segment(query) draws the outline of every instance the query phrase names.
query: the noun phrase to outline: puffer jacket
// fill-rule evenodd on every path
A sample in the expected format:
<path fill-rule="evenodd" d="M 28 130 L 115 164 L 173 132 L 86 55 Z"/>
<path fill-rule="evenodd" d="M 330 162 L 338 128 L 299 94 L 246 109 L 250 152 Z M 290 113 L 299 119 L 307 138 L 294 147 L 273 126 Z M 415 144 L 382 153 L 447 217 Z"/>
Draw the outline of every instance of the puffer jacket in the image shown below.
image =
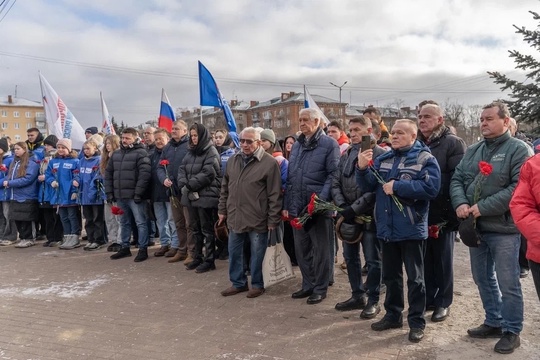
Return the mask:
<path fill-rule="evenodd" d="M 377 237 L 383 241 L 392 242 L 407 240 L 425 240 L 428 236 L 428 214 L 430 201 L 436 197 L 440 189 L 440 168 L 435 158 L 430 152 L 429 148 L 416 139 L 411 147 L 396 150 L 392 149 L 374 160 L 373 168 L 378 172 L 383 180 L 387 182 L 394 179 L 393 190 L 394 195 L 400 198 L 404 209 L 400 211 L 391 196 L 387 196 L 373 172 L 369 168 L 363 170 L 357 169 L 357 183 L 361 191 L 375 191 L 376 195 L 375 216 L 375 222 L 377 226 Z"/>
<path fill-rule="evenodd" d="M 167 166 L 168 178 L 172 181 L 175 188 L 175 194 L 180 197 L 180 189 L 178 186 L 177 180 L 179 168 L 184 158 L 188 151 L 188 136 L 186 135 L 178 141 L 171 139 L 167 145 L 162 149 L 160 160 L 169 160 L 169 165 Z M 160 183 L 163 184 L 163 183 L 167 177 L 167 175 L 163 166 L 157 168 L 157 175 Z"/>
<path fill-rule="evenodd" d="M 283 157 L 283 155 L 281 151 L 273 151 L 272 155 L 278 163 L 280 169 L 281 180 L 282 186 L 283 193 L 286 189 L 287 180 L 288 172 L 289 161 Z"/>
<path fill-rule="evenodd" d="M 79 188 L 80 198 L 79 200 L 81 205 L 102 205 L 106 199 L 103 182 L 99 166 L 100 166 L 101 156 L 99 152 L 89 157 L 84 156 L 80 163 L 80 173 Z"/>
<path fill-rule="evenodd" d="M 461 204 L 475 205 L 474 196 L 477 181 L 483 181 L 479 198 L 478 205 L 481 216 L 476 219 L 477 229 L 481 232 L 488 232 L 508 234 L 514 234 L 519 232 L 515 225 L 510 212 L 509 205 L 513 192 L 518 182 L 520 170 L 523 164 L 532 154 L 532 149 L 524 142 L 511 136 L 508 130 L 504 134 L 494 139 L 486 139 L 470 146 L 467 150 L 464 157 L 456 168 L 451 181 L 450 190 L 452 205 L 456 210 Z M 479 161 L 486 161 L 493 166 L 492 173 L 486 177 L 480 176 L 479 167 Z"/>
<path fill-rule="evenodd" d="M 17 173 L 20 165 L 20 161 L 16 156 L 11 164 L 11 168 L 7 176 L 8 186 L 6 194 L 7 199 L 22 202 L 30 200 L 38 201 L 38 193 L 37 180 L 39 169 L 39 165 L 35 162 L 33 156 L 29 159 L 26 170 L 26 175 L 23 177 L 18 177 Z"/>
<path fill-rule="evenodd" d="M 7 178 L 8 174 L 9 167 L 13 160 L 13 154 L 10 152 L 6 152 L 3 157 L 1 164 L 5 167 L 5 171 L 0 171 L 0 202 L 5 201 L 9 201 L 8 193 L 7 188 L 4 188 L 3 183 L 3 181 Z"/>
<path fill-rule="evenodd" d="M 327 201 L 331 200 L 331 189 L 332 177 L 337 169 L 340 156 L 340 152 L 338 144 L 335 139 L 328 136 L 319 128 L 307 141 L 304 134 L 300 135 L 298 139 L 293 145 L 289 159 L 289 163 L 287 181 L 287 187 L 285 192 L 284 209 L 288 211 L 291 217 L 297 217 L 308 204 L 313 193 L 317 194 L 320 199 Z"/>
<path fill-rule="evenodd" d="M 55 189 L 50 186 L 46 181 L 46 179 L 42 181 L 38 180 L 38 199 L 40 206 L 45 207 L 51 207 L 51 200 L 55 195 Z M 39 175 L 45 175 L 50 161 L 54 157 L 56 153 L 56 149 L 55 149 L 45 155 L 44 159 L 39 162 Z"/>
<path fill-rule="evenodd" d="M 196 146 L 189 140 L 190 147 L 188 152 L 184 158 L 182 164 L 179 169 L 178 180 L 178 185 L 181 190 L 181 203 L 186 206 L 206 208 L 217 208 L 220 194 L 221 181 L 220 158 L 216 148 L 212 145 L 209 134 L 206 128 L 202 124 L 197 124 L 198 142 Z M 193 199 L 193 192 L 198 194 L 198 199 Z"/>
<path fill-rule="evenodd" d="M 352 149 L 356 146 L 360 146 L 360 144 L 354 144 L 341 156 L 337 171 L 335 173 L 332 182 L 332 197 L 335 204 L 342 208 L 350 205 L 357 215 L 367 215 L 371 216 L 375 203 L 375 192 L 362 192 L 356 182 L 356 165 L 351 174 L 346 173 L 345 168 Z M 373 149 L 373 158 L 375 159 L 386 152 L 384 149 L 376 145 Z"/>
<path fill-rule="evenodd" d="M 527 249 L 526 258 L 540 264 L 540 155 L 537 154 L 524 163 L 521 169 L 518 183 L 509 205 L 514 222 L 520 232 L 527 240 Z"/>
<path fill-rule="evenodd" d="M 428 224 L 433 225 L 445 223 L 444 227 L 451 231 L 456 229 L 459 224 L 456 214 L 451 204 L 450 195 L 450 182 L 455 169 L 463 157 L 466 149 L 466 144 L 462 139 L 451 133 L 449 128 L 443 125 L 437 134 L 427 139 L 419 132 L 418 139 L 422 141 L 429 147 L 432 154 L 437 160 L 441 171 L 441 187 L 439 193 L 435 199 L 430 202 L 430 209 L 428 219 Z"/>
<path fill-rule="evenodd" d="M 79 159 L 75 158 L 71 155 L 65 157 L 57 155 L 49 161 L 45 175 L 45 181 L 49 187 L 53 181 L 57 181 L 59 185 L 54 190 L 52 198 L 50 200 L 50 205 L 69 206 L 77 205 L 79 199 L 72 199 L 72 195 L 79 193 L 78 189 L 72 184 L 75 179 L 78 183 L 80 180 L 79 173 L 80 171 L 79 164 Z"/>
<path fill-rule="evenodd" d="M 141 143 L 137 141 L 128 147 L 120 146 L 120 148 L 114 151 L 107 165 L 105 172 L 105 190 L 108 198 L 118 200 L 141 199 L 149 199 L 149 187 L 151 176 L 151 166 L 147 151 Z"/>
<path fill-rule="evenodd" d="M 160 163 L 164 149 L 159 149 L 155 146 L 150 157 L 151 165 L 151 202 L 170 202 L 168 190 L 159 179 L 158 172 L 160 169 L 165 173 L 165 167 L 159 164 Z M 171 172 L 172 167 L 170 163 L 167 166 L 167 172 Z M 175 194 L 179 194 L 177 191 Z"/>

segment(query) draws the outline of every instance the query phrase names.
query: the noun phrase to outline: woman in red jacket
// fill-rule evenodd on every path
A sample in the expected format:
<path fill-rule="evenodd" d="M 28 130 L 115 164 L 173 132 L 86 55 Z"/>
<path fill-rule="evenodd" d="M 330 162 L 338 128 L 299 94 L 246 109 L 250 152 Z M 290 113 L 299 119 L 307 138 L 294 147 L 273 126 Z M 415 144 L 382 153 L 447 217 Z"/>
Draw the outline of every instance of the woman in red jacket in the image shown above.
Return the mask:
<path fill-rule="evenodd" d="M 510 208 L 513 220 L 521 233 L 527 240 L 527 251 L 526 256 L 529 261 L 530 268 L 538 296 L 540 300 L 540 197 L 540 154 L 531 158 L 522 166 L 518 183 L 510 203 Z"/>

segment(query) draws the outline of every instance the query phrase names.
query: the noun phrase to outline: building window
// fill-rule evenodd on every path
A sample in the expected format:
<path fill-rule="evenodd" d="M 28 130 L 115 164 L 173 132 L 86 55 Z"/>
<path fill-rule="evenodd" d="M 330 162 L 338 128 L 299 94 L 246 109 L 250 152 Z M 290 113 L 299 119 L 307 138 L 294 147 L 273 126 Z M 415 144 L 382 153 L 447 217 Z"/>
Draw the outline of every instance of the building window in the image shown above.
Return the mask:
<path fill-rule="evenodd" d="M 26 111 L 28 112 L 25 112 L 25 116 L 27 119 L 31 118 L 32 115 L 30 111 Z"/>
<path fill-rule="evenodd" d="M 27 123 L 27 124 L 26 128 L 29 129 L 33 127 L 33 124 L 31 123 Z"/>
<path fill-rule="evenodd" d="M 18 111 L 14 111 L 13 113 L 13 117 L 18 118 L 20 115 Z"/>
<path fill-rule="evenodd" d="M 6 110 L 2 110 L 1 112 L 1 116 L 3 117 L 7 117 L 7 111 Z"/>
<path fill-rule="evenodd" d="M 20 127 L 19 123 L 14 123 L 14 129 L 19 129 Z"/>
<path fill-rule="evenodd" d="M 4 123 L 6 122 L 2 123 L 2 129 L 4 129 L 4 130 L 8 128 L 8 123 Z"/>
<path fill-rule="evenodd" d="M 21 140 L 21 136 L 19 135 L 15 135 L 14 139 L 17 141 L 20 141 Z"/>

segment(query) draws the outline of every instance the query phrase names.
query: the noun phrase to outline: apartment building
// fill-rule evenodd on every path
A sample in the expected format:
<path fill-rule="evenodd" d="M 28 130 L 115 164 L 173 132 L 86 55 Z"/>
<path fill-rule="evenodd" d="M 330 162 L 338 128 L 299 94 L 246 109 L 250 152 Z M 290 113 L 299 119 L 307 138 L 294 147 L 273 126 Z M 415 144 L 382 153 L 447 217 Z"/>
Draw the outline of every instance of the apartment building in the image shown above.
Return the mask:
<path fill-rule="evenodd" d="M 26 133 L 27 129 L 34 127 L 38 128 L 42 133 L 46 134 L 46 121 L 43 107 L 41 103 L 34 101 L 21 98 L 17 98 L 11 95 L 0 97 L 0 137 L 9 136 L 13 142 L 19 141 L 23 141 L 27 139 Z"/>

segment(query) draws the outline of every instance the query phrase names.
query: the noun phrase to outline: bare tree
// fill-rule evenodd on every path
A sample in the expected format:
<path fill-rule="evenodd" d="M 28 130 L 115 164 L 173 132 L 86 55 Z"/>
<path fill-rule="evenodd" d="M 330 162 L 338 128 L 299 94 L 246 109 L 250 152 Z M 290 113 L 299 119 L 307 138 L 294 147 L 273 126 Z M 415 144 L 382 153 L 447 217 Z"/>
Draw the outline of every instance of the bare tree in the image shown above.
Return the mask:
<path fill-rule="evenodd" d="M 461 128 L 464 123 L 465 112 L 465 108 L 463 104 L 461 104 L 456 101 L 452 102 L 447 99 L 441 106 L 446 125 L 455 127 L 457 129 Z"/>

